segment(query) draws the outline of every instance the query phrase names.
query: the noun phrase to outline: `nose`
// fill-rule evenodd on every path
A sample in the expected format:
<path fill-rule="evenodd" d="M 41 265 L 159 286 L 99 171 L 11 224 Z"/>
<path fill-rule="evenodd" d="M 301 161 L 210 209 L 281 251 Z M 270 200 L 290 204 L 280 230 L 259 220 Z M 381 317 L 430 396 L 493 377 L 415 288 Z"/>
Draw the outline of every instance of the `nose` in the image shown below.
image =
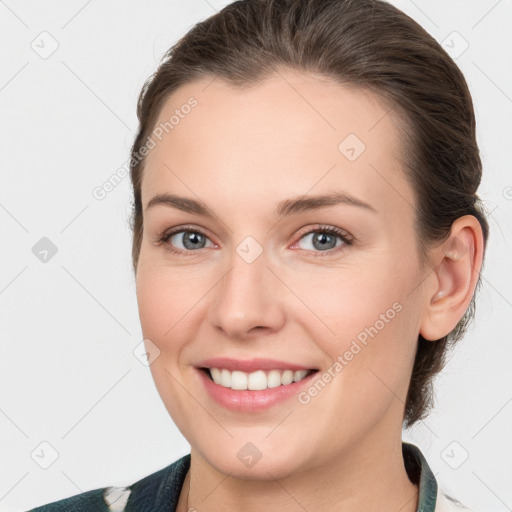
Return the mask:
<path fill-rule="evenodd" d="M 281 328 L 285 320 L 284 301 L 286 293 L 286 287 L 269 267 L 263 252 L 255 261 L 248 263 L 234 251 L 231 261 L 231 267 L 224 277 L 212 290 L 213 298 L 207 313 L 211 325 L 233 339 L 245 339 L 275 333 Z"/>

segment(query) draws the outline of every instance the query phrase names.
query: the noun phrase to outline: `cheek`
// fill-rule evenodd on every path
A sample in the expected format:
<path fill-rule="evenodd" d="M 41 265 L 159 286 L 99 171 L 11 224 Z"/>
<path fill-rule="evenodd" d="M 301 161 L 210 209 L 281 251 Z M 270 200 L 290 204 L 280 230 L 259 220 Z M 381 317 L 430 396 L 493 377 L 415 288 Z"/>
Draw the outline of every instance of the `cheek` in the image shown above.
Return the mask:
<path fill-rule="evenodd" d="M 419 314 L 419 308 L 410 292 L 416 279 L 416 273 L 413 263 L 398 265 L 399 273 L 395 263 L 380 260 L 374 264 L 340 271 L 337 278 L 332 269 L 322 277 L 318 273 L 313 278 L 296 284 L 294 289 L 299 297 L 304 297 L 309 310 L 315 314 L 307 314 L 302 322 L 304 329 L 313 334 L 316 342 L 330 358 L 333 364 L 338 361 L 339 365 L 331 369 L 332 373 L 343 375 L 342 379 L 336 379 L 338 389 L 357 391 L 357 400 L 370 401 L 377 395 L 392 395 L 391 389 L 401 396 L 408 384 L 415 353 Z M 315 282 L 320 284 L 315 287 L 310 284 Z"/>
<path fill-rule="evenodd" d="M 182 280 L 177 281 L 176 273 L 169 269 L 164 269 L 156 263 L 139 266 L 136 283 L 139 315 L 147 352 L 158 350 L 158 354 L 149 367 L 157 390 L 165 407 L 179 429 L 189 430 L 190 396 L 186 390 L 186 384 L 181 373 L 180 360 L 187 343 L 191 336 L 191 320 L 193 316 L 191 309 L 197 300 L 189 294 L 184 293 L 187 288 L 181 288 Z"/>
<path fill-rule="evenodd" d="M 338 340 L 343 341 L 356 337 L 361 333 L 363 339 L 365 328 L 377 324 L 378 331 L 389 330 L 389 326 L 397 316 L 397 312 L 409 290 L 404 281 L 405 275 L 398 279 L 390 271 L 390 266 L 383 261 L 363 263 L 359 261 L 357 265 L 353 265 L 337 269 L 333 268 L 310 271 L 309 273 L 300 272 L 300 276 L 290 274 L 286 275 L 286 281 L 298 299 L 295 313 L 300 320 L 297 308 L 308 309 L 311 314 L 303 315 L 304 321 L 308 321 L 310 328 L 323 333 L 322 339 L 332 340 L 334 347 Z"/>
<path fill-rule="evenodd" d="M 191 289 L 198 289 L 189 285 L 194 277 L 185 275 L 178 269 L 174 269 L 164 266 L 160 263 L 143 257 L 137 271 L 136 288 L 139 314 L 144 337 L 153 337 L 160 341 L 173 335 L 175 330 L 179 328 L 180 320 L 193 306 Z"/>
<path fill-rule="evenodd" d="M 187 350 L 197 336 L 197 331 L 207 312 L 208 305 L 207 294 L 213 283 L 207 277 L 201 278 L 190 269 L 172 267 L 158 262 L 147 263 L 147 259 L 137 272 L 136 287 L 139 316 L 143 337 L 149 339 L 160 351 L 159 357 L 151 366 L 152 371 L 163 371 L 163 367 L 171 371 L 178 370 L 178 365 L 188 364 Z"/>
<path fill-rule="evenodd" d="M 144 338 L 157 339 L 161 337 L 171 325 L 172 320 L 171 316 L 174 310 L 168 302 L 169 298 L 167 293 L 164 294 L 164 288 L 161 283 L 161 280 L 157 278 L 157 272 L 154 270 L 139 270 L 137 276 L 137 297 L 139 313 Z"/>

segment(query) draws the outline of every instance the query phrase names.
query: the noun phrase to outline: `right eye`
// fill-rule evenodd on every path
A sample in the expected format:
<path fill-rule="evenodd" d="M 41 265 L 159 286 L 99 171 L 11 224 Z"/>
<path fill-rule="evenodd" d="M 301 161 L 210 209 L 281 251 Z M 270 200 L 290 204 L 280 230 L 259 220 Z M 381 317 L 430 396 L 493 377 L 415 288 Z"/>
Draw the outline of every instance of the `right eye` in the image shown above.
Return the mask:
<path fill-rule="evenodd" d="M 169 232 L 168 231 L 158 238 L 158 244 L 165 244 L 166 249 L 173 253 L 177 254 L 186 255 L 191 252 L 195 252 L 206 247 L 207 242 L 210 242 L 210 247 L 215 246 L 203 232 L 199 230 L 180 227 Z"/>

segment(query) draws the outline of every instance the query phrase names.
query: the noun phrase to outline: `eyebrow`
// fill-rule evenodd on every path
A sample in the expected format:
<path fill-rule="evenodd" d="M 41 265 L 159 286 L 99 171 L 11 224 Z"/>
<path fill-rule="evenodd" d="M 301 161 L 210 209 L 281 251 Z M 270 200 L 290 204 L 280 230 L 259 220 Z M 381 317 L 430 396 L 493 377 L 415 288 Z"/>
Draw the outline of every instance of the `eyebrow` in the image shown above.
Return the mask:
<path fill-rule="evenodd" d="M 279 202 L 275 211 L 275 216 L 282 217 L 330 206 L 341 204 L 349 205 L 359 207 L 377 213 L 377 210 L 367 203 L 349 194 L 342 192 L 314 196 L 308 195 L 299 196 Z M 190 198 L 166 193 L 154 196 L 148 203 L 145 209 L 146 210 L 157 205 L 164 205 L 178 209 L 182 211 L 202 216 L 213 219 L 215 216 L 205 204 L 200 201 Z"/>

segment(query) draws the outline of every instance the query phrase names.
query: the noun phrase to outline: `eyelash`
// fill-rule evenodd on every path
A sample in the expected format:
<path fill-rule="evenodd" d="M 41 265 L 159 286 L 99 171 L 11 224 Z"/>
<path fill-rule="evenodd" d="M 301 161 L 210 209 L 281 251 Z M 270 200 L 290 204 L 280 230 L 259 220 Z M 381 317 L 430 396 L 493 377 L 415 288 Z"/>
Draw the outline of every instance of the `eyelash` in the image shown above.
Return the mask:
<path fill-rule="evenodd" d="M 327 256 L 344 249 L 345 247 L 353 244 L 353 239 L 344 231 L 334 226 L 323 225 L 319 225 L 315 228 L 300 234 L 296 243 L 306 236 L 312 233 L 320 233 L 334 235 L 339 237 L 343 241 L 343 245 L 324 251 L 314 251 L 314 257 L 321 257 L 325 255 Z M 185 256 L 190 255 L 187 253 L 199 252 L 197 251 L 186 251 L 173 248 L 170 244 L 167 243 L 172 236 L 177 233 L 186 232 L 198 233 L 207 238 L 209 237 L 202 231 L 192 226 L 181 226 L 168 232 L 164 232 L 157 237 L 156 241 L 157 245 L 167 244 L 165 249 L 172 253 Z"/>

